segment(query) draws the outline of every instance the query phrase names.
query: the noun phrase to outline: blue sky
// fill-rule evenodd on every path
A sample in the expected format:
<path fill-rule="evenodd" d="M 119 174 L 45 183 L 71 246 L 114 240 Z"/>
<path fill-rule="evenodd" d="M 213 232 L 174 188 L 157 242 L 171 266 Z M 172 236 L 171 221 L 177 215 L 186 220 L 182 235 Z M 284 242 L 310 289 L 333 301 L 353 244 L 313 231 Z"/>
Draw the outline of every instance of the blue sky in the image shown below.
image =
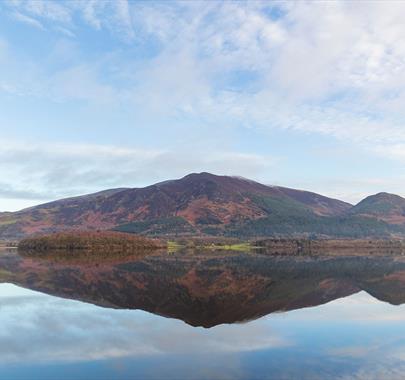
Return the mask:
<path fill-rule="evenodd" d="M 405 195 L 405 129 L 404 125 L 405 77 L 405 32 L 402 19 L 405 9 L 404 2 L 206 2 L 48 1 L 21 1 L 0 2 L 0 210 L 14 210 L 53 199 L 122 186 L 137 187 L 199 171 L 245 176 L 265 183 L 308 189 L 355 203 L 368 194 L 384 191 Z"/>

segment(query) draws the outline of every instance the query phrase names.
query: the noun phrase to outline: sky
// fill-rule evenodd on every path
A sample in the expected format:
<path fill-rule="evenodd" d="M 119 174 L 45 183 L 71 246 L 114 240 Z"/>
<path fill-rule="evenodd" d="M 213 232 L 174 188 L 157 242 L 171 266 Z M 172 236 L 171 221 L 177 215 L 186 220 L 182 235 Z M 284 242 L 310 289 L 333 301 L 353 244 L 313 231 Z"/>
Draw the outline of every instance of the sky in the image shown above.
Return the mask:
<path fill-rule="evenodd" d="M 0 211 L 10 211 L 64 197 L 118 187 L 138 187 L 200 171 L 242 176 L 265 183 L 309 190 L 355 203 L 367 195 L 384 191 L 405 195 L 405 29 L 404 25 L 405 2 L 374 1 L 348 2 L 163 1 L 46 1 L 2 0 L 0 6 Z"/>

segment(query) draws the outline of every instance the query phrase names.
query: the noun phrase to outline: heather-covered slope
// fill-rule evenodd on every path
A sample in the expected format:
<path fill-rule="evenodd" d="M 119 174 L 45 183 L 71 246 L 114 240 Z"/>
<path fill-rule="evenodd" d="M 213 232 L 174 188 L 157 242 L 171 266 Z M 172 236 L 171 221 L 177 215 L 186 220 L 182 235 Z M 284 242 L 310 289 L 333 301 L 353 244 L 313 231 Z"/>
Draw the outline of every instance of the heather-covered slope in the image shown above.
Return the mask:
<path fill-rule="evenodd" d="M 377 214 L 372 204 L 365 213 L 362 203 L 354 207 L 347 203 L 310 192 L 274 186 L 268 186 L 239 177 L 219 176 L 207 173 L 194 173 L 177 180 L 166 181 L 143 188 L 125 189 L 114 189 L 84 196 L 60 200 L 17 212 L 0 214 L 0 238 L 7 239 L 20 238 L 34 234 L 70 230 L 103 230 L 114 229 L 119 231 L 153 235 L 223 235 L 243 238 L 273 236 L 297 236 L 350 237 L 354 238 L 367 237 L 389 237 L 393 235 L 405 235 L 405 225 L 401 224 L 403 216 L 401 207 L 397 205 L 387 215 Z"/>

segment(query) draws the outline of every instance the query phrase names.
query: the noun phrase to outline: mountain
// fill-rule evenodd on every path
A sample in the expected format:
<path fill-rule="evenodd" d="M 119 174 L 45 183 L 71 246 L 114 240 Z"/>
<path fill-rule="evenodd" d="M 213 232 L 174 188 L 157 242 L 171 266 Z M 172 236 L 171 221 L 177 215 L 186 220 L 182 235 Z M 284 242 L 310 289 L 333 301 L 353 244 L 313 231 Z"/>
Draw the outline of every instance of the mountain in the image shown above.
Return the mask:
<path fill-rule="evenodd" d="M 12 213 L 0 214 L 0 239 L 17 239 L 33 234 L 75 229 L 90 230 L 114 230 L 152 235 L 205 235 L 230 236 L 244 238 L 267 236 L 307 236 L 311 235 L 341 237 L 384 237 L 405 233 L 404 225 L 391 223 L 394 217 L 385 218 L 381 215 L 377 217 L 370 212 L 356 212 L 356 207 L 341 201 L 310 192 L 275 186 L 268 186 L 241 177 L 220 176 L 202 172 L 190 174 L 180 179 L 162 182 L 142 188 L 123 188 L 108 190 L 93 194 L 56 201 Z"/>
<path fill-rule="evenodd" d="M 268 186 L 242 178 L 215 175 L 207 173 L 185 175 L 182 179 L 162 182 L 145 188 L 123 189 L 115 189 L 89 195 L 61 200 L 34 207 L 0 217 L 0 236 L 4 238 L 20 237 L 36 233 L 57 231 L 69 229 L 107 229 L 116 228 L 123 231 L 156 234 L 174 233 L 193 234 L 223 234 L 228 230 L 236 230 L 247 222 L 262 219 L 274 214 L 292 217 L 296 215 L 321 216 L 340 215 L 350 208 L 349 204 L 312 193 L 279 187 Z"/>
<path fill-rule="evenodd" d="M 350 210 L 350 214 L 354 215 L 365 216 L 379 219 L 392 224 L 405 224 L 405 199 L 397 195 L 382 192 L 375 195 L 369 196 L 360 202 Z"/>

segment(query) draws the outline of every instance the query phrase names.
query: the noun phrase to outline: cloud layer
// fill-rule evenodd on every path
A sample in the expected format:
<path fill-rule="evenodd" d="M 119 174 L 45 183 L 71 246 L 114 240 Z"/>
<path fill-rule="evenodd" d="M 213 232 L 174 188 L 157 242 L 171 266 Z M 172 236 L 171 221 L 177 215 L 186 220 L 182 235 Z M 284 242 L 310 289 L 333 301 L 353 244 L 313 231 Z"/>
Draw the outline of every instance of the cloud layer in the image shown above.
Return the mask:
<path fill-rule="evenodd" d="M 291 137 L 310 136 L 321 144 L 323 139 L 346 145 L 375 161 L 382 160 L 399 170 L 405 162 L 404 102 L 405 98 L 405 47 L 400 43 L 405 37 L 401 16 L 405 10 L 404 2 L 230 2 L 196 2 L 58 1 L 4 1 L 0 6 L 4 20 L 21 29 L 31 30 L 37 50 L 23 49 L 7 32 L 0 33 L 0 95 L 24 104 L 28 98 L 37 102 L 50 109 L 54 119 L 42 130 L 60 128 L 65 118 L 72 124 L 64 129 L 79 130 L 75 123 L 83 123 L 81 134 L 108 119 L 129 131 L 136 131 L 140 138 L 156 139 L 146 150 L 144 144 L 131 141 L 126 155 L 96 152 L 94 156 L 101 160 L 98 168 L 91 158 L 83 168 L 75 144 L 98 146 L 102 149 L 122 149 L 118 143 L 109 144 L 96 138 L 90 144 L 87 138 L 67 144 L 74 151 L 64 165 L 60 160 L 65 152 L 50 152 L 48 141 L 43 146 L 38 139 L 28 156 L 26 172 L 35 173 L 36 179 L 29 182 L 33 193 L 45 193 L 36 182 L 41 181 L 50 196 L 102 187 L 145 184 L 161 178 L 165 167 L 166 178 L 201 169 L 233 174 L 241 161 L 239 174 L 271 180 L 271 175 L 257 176 L 281 155 L 272 148 L 258 147 L 262 140 L 271 140 L 275 134 L 286 134 L 279 142 L 288 149 Z M 5 180 L 4 195 L 13 187 L 18 194 L 26 183 L 14 184 Z M 363 170 L 359 170 L 362 182 L 375 181 L 381 174 L 362 175 Z M 28 130 L 26 119 L 20 123 L 9 117 L 19 130 Z M 19 163 L 25 154 L 18 148 L 11 153 Z M 292 164 L 288 169 L 291 178 L 297 175 Z M 336 178 L 344 177 L 342 165 Z M 297 151 L 306 155 L 303 143 Z M 62 134 L 55 145 L 67 139 Z M 216 146 L 210 146 L 213 137 L 217 137 Z M 367 194 L 365 185 L 358 193 Z M 118 172 L 106 173 L 113 166 Z M 184 153 L 178 148 L 187 143 Z M 57 176 L 61 178 L 57 186 L 54 180 Z M 324 172 L 309 178 L 322 177 Z"/>

